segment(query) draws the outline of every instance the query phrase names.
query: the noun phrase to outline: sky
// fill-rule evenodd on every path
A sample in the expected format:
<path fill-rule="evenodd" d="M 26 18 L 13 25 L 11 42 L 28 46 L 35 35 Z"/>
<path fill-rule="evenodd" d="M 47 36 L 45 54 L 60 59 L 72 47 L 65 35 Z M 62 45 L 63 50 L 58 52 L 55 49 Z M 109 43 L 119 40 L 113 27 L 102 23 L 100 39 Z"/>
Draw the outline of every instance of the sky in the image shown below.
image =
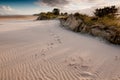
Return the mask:
<path fill-rule="evenodd" d="M 89 9 L 88 13 L 91 9 L 93 9 L 98 7 L 107 6 L 116 5 L 120 5 L 120 0 L 0 0 L 0 15 L 14 15 L 19 14 L 26 15 L 38 13 L 43 12 L 50 11 L 54 8 L 59 8 L 62 12 L 66 12 L 81 11 L 83 10 L 86 11 Z"/>

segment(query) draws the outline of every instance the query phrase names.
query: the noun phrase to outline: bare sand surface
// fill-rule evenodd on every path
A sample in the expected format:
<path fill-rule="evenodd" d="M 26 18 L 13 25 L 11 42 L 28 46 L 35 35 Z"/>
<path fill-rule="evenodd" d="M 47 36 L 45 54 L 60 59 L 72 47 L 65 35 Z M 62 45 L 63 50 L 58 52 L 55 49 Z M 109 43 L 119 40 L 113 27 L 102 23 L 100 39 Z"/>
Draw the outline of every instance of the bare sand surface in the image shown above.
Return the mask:
<path fill-rule="evenodd" d="M 26 20 L 20 21 L 14 20 L 2 21 L 1 19 L 0 24 L 0 80 L 120 80 L 120 46 L 116 46 L 105 42 L 100 40 L 97 38 L 89 37 L 85 35 L 77 34 L 71 31 L 65 29 L 61 27 L 59 21 L 51 20 L 53 21 L 38 21 Z"/>
<path fill-rule="evenodd" d="M 33 20 L 37 18 L 39 16 L 26 15 L 15 15 L 17 16 L 13 15 L 14 16 L 10 15 L 12 16 L 0 16 L 0 22 L 1 20 L 4 21 L 17 20 L 23 20 L 21 21 L 26 20 Z"/>

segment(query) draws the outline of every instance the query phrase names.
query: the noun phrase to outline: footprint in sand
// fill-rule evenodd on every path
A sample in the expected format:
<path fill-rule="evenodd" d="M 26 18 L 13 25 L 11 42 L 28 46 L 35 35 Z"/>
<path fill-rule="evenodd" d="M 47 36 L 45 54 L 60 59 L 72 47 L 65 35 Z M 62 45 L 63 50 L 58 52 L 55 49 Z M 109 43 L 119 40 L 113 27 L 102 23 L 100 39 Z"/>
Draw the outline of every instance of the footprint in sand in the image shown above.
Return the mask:
<path fill-rule="evenodd" d="M 66 59 L 67 65 L 72 68 L 78 69 L 80 66 L 80 64 L 78 63 L 76 58 L 71 57 L 71 58 Z"/>
<path fill-rule="evenodd" d="M 84 71 L 85 72 L 81 72 L 80 75 L 83 77 L 95 77 L 95 75 L 90 72 Z"/>
<path fill-rule="evenodd" d="M 62 43 L 62 42 L 59 36 L 56 36 L 54 37 L 56 41 L 60 44 Z"/>
<path fill-rule="evenodd" d="M 117 61 L 118 60 L 118 56 L 115 56 L 115 60 Z"/>
<path fill-rule="evenodd" d="M 119 56 L 115 56 L 114 60 L 115 58 L 115 62 L 116 61 L 120 60 L 120 57 Z"/>
<path fill-rule="evenodd" d="M 37 54 L 35 54 L 35 57 L 37 57 Z"/>
<path fill-rule="evenodd" d="M 63 44 L 62 43 L 61 39 L 56 39 L 56 40 L 59 44 Z"/>
<path fill-rule="evenodd" d="M 48 43 L 46 47 L 46 50 L 45 48 L 41 50 L 41 55 L 44 56 L 45 56 L 45 53 L 52 49 L 54 45 L 54 43 L 50 42 L 52 43 Z"/>
<path fill-rule="evenodd" d="M 49 50 L 53 48 L 48 42 L 47 47 L 48 51 Z"/>
<path fill-rule="evenodd" d="M 87 71 L 89 68 L 89 66 L 85 65 L 81 65 L 81 69 L 84 71 Z"/>
<path fill-rule="evenodd" d="M 41 56 L 45 56 L 45 53 L 42 53 Z"/>
<path fill-rule="evenodd" d="M 79 56 L 80 57 L 71 57 L 67 59 L 65 59 L 65 64 L 68 64 L 66 65 L 72 69 L 74 69 L 80 72 L 83 71 L 85 72 L 86 70 L 86 72 L 90 70 L 91 68 L 83 59 L 83 58 Z M 83 75 L 87 75 L 87 73 L 85 74 L 84 72 Z"/>
<path fill-rule="evenodd" d="M 60 44 L 62 43 L 62 42 L 60 38 L 57 34 L 51 33 L 51 35 L 55 40 L 56 41 Z"/>
<path fill-rule="evenodd" d="M 46 50 L 44 49 L 42 49 L 41 52 L 41 56 L 45 56 L 45 54 Z"/>
<path fill-rule="evenodd" d="M 50 45 L 54 45 L 54 43 L 50 43 Z"/>
<path fill-rule="evenodd" d="M 48 44 L 49 46 L 48 45 L 49 50 L 53 48 L 54 44 L 55 43 L 50 43 Z"/>

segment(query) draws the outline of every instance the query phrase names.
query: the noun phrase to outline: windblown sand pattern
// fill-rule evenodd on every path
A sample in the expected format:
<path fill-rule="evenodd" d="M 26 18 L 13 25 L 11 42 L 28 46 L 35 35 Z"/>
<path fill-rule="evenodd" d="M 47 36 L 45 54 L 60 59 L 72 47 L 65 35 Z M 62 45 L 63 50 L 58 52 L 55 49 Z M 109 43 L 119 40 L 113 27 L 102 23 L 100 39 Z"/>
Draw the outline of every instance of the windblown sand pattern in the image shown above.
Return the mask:
<path fill-rule="evenodd" d="M 101 41 L 100 40 L 78 34 L 72 32 L 62 28 L 59 25 L 59 21 L 33 21 L 29 20 L 19 21 L 12 20 L 14 21 L 2 21 L 1 19 L 0 24 L 0 36 L 0 80 L 120 80 L 120 47 L 118 46 L 114 46 Z"/>

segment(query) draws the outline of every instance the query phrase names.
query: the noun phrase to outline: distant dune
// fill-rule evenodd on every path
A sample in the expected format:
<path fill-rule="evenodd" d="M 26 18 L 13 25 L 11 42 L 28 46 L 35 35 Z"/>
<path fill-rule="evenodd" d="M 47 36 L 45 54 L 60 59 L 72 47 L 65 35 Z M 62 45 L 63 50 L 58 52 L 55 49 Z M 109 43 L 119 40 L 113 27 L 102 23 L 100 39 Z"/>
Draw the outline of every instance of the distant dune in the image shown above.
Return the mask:
<path fill-rule="evenodd" d="M 27 15 L 13 15 L 11 16 L 0 16 L 0 20 L 33 20 L 37 18 L 37 16 Z"/>

